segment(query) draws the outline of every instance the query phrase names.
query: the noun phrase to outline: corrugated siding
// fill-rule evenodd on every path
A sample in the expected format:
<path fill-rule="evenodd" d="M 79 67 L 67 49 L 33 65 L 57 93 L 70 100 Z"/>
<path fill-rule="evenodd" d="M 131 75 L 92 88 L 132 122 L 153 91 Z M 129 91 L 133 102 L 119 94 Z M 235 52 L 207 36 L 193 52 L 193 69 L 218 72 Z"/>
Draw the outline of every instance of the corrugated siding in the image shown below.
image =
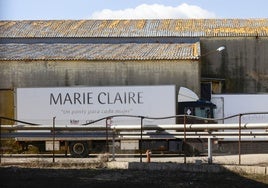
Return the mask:
<path fill-rule="evenodd" d="M 167 20 L 65 20 L 43 21 L 0 21 L 0 38 L 13 38 L 56 37 L 162 37 L 175 37 L 173 36 L 182 37 L 216 37 L 220 36 L 224 37 L 229 36 L 229 37 L 248 36 L 268 36 L 268 19 L 169 19 Z"/>
<path fill-rule="evenodd" d="M 125 44 L 0 44 L 0 60 L 143 60 L 178 59 L 198 59 L 200 52 L 200 43 L 188 44 L 174 44 L 152 43 L 134 44 L 136 43 L 127 43 Z"/>

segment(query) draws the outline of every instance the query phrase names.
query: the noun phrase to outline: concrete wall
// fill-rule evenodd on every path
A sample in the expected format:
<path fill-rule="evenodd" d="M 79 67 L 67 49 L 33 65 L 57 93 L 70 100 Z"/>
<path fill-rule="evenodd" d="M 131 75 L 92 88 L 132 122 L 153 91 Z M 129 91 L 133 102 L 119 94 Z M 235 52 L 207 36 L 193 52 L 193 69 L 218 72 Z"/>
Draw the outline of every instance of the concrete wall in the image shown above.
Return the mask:
<path fill-rule="evenodd" d="M 0 62 L 0 74 L 2 78 L 0 81 L 0 88 L 35 87 L 48 87 L 71 86 L 79 85 L 90 86 L 131 85 L 155 85 L 174 84 L 178 86 L 177 89 L 181 86 L 187 87 L 198 93 L 200 90 L 200 80 L 199 61 L 179 61 L 167 60 L 159 61 L 123 61 L 122 62 L 116 61 L 4 61 Z"/>
<path fill-rule="evenodd" d="M 262 37 L 242 37 L 229 38 L 225 37 L 223 38 L 205 38 L 201 39 L 201 54 L 204 54 L 210 51 L 212 51 L 223 45 L 226 46 L 226 50 L 221 53 L 213 53 L 205 56 L 201 58 L 202 64 L 201 77 L 220 78 L 225 79 L 224 90 L 222 90 L 226 93 L 259 93 L 268 92 L 268 38 L 266 37 L 260 38 Z"/>

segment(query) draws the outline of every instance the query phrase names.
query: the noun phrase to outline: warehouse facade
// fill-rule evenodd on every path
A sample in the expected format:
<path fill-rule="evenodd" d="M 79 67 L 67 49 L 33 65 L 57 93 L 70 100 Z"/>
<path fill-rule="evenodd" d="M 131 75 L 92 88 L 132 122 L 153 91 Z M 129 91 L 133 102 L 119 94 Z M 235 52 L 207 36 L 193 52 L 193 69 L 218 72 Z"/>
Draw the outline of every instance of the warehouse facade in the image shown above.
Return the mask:
<path fill-rule="evenodd" d="M 6 104 L 7 98 L 11 99 L 14 88 L 21 87 L 37 87 L 88 86 L 135 85 L 153 85 L 174 84 L 178 88 L 182 86 L 186 87 L 201 95 L 201 83 L 210 84 L 214 93 L 259 93 L 268 92 L 268 53 L 268 19 L 229 19 L 195 20 L 178 19 L 174 20 L 69 20 L 47 21 L 0 21 L 0 72 L 1 108 L 7 109 Z M 225 46 L 225 50 L 220 53 L 214 53 L 219 46 Z M 6 115 L 6 110 L 1 109 L 1 115 L 13 116 L 9 111 Z"/>
<path fill-rule="evenodd" d="M 7 44 L 1 49 L 6 52 L 2 54 L 1 73 L 6 79 L 1 81 L 1 88 L 31 87 L 53 87 L 83 85 L 88 86 L 131 85 L 162 85 L 166 84 L 185 85 L 192 85 L 190 86 L 198 92 L 200 79 L 198 58 L 200 53 L 199 47 L 199 43 L 189 44 L 134 44 L 127 43 L 123 44 Z M 195 83 L 191 79 L 197 80 Z"/>
<path fill-rule="evenodd" d="M 67 62 L 75 60 L 98 61 L 135 61 L 152 61 L 182 59 L 199 59 L 202 63 L 200 76 L 205 81 L 214 79 L 222 82 L 223 88 L 217 92 L 232 93 L 262 93 L 268 91 L 267 62 L 267 54 L 268 46 L 267 42 L 268 24 L 268 19 L 199 19 L 195 20 L 189 19 L 177 19 L 173 20 L 69 20 L 47 21 L 1 21 L 0 26 L 0 33 L 1 49 L 0 60 L 3 67 L 3 61 L 34 62 L 38 60 L 49 61 L 54 60 Z M 182 52 L 176 52 L 175 44 L 194 44 L 200 42 L 200 49 L 189 53 L 188 48 Z M 122 80 L 119 75 L 118 82 L 104 82 L 99 84 L 114 84 L 118 85 L 131 84 L 136 84 L 131 81 Z M 72 78 L 66 80 L 65 84 L 99 85 L 95 83 L 88 82 L 76 83 Z M 208 52 L 214 51 L 220 46 L 225 46 L 226 50 L 221 53 L 214 53 L 202 56 Z M 21 87 L 15 83 L 12 84 L 0 83 L 0 88 L 6 88 Z M 193 84 L 186 83 L 186 86 L 200 94 L 200 88 Z M 160 47 L 170 43 L 170 49 L 167 47 Z M 148 81 L 148 84 L 154 84 L 150 81 L 143 79 L 144 82 Z M 40 49 L 52 49 L 45 52 Z M 88 48 L 95 48 L 90 50 L 89 54 L 87 54 Z M 45 85 L 42 81 L 37 84 Z M 124 70 L 123 65 L 119 72 Z M 179 86 L 181 81 L 177 81 Z M 102 77 L 103 80 L 108 77 Z M 65 57 L 68 52 L 69 56 Z M 104 70 L 103 74 L 107 75 Z M 165 73 L 162 77 L 166 77 Z M 69 75 L 65 75 L 67 79 Z M 164 83 L 163 79 L 159 79 Z"/>

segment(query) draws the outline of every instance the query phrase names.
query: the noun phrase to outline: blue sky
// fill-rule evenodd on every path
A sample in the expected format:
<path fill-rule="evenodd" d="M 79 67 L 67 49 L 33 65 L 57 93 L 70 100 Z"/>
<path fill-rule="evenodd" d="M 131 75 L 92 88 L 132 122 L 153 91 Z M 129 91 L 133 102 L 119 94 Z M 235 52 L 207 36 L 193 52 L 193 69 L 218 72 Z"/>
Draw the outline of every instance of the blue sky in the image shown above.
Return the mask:
<path fill-rule="evenodd" d="M 267 9 L 268 5 L 268 0 L 0 0 L 0 20 L 35 20 L 84 19 L 137 19 L 141 18 L 145 19 L 162 18 L 268 18 L 268 13 Z"/>

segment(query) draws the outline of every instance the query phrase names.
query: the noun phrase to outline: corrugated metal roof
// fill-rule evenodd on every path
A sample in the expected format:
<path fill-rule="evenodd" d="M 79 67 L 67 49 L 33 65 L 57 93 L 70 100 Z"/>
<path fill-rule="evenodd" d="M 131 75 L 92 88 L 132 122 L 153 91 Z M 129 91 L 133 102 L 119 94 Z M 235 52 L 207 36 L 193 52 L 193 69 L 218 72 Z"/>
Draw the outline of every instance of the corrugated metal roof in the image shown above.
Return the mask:
<path fill-rule="evenodd" d="M 166 36 L 189 37 L 215 37 L 220 36 L 224 37 L 229 36 L 229 37 L 248 36 L 268 36 L 268 19 L 169 19 L 165 20 L 65 20 L 43 21 L 0 21 L 0 38 L 13 38 L 56 37 L 162 37 Z"/>
<path fill-rule="evenodd" d="M 200 55 L 200 43 L 199 42 L 192 44 L 174 44 L 152 43 L 145 43 L 139 44 L 135 43 L 115 44 L 0 44 L 0 60 L 161 60 L 166 59 L 170 60 L 175 59 L 198 59 Z"/>

